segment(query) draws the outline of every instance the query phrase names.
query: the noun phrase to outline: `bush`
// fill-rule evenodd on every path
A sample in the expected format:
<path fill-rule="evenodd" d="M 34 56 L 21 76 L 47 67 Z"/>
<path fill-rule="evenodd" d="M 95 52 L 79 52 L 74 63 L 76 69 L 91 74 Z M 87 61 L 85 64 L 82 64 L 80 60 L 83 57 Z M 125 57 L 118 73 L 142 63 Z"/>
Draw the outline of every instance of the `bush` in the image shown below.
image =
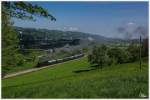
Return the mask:
<path fill-rule="evenodd" d="M 116 65 L 117 64 L 117 60 L 114 58 L 110 58 L 109 56 L 109 60 L 108 65 Z"/>
<path fill-rule="evenodd" d="M 100 67 L 103 68 L 101 67 L 105 65 L 120 64 L 130 62 L 131 62 L 135 61 L 139 59 L 139 47 L 136 45 L 131 44 L 127 49 L 123 49 L 118 47 L 116 47 L 109 49 L 104 45 L 99 46 L 101 47 L 94 46 L 91 53 L 88 56 L 88 60 L 90 63 L 91 64 L 96 64 Z"/>
<path fill-rule="evenodd" d="M 100 68 L 101 67 L 102 69 L 102 66 L 107 65 L 111 65 L 111 61 L 108 56 L 107 53 L 107 47 L 104 45 L 99 46 L 101 47 L 94 46 L 91 54 L 88 55 L 88 61 L 92 64 L 98 64 Z"/>
<path fill-rule="evenodd" d="M 113 63 L 121 63 L 119 64 L 125 63 L 129 61 L 129 56 L 128 58 L 129 53 L 126 51 L 117 47 L 113 48 L 108 50 L 108 56 L 112 59 Z"/>
<path fill-rule="evenodd" d="M 17 53 L 16 55 L 15 53 L 15 59 L 17 63 L 17 65 L 22 65 L 24 62 L 24 58 L 22 54 Z"/>
<path fill-rule="evenodd" d="M 84 47 L 86 48 L 82 48 L 82 50 L 85 54 L 86 53 L 88 52 L 88 48 Z"/>
<path fill-rule="evenodd" d="M 127 49 L 127 50 L 129 53 L 129 61 L 132 62 L 133 62 L 139 59 L 139 46 L 135 45 L 136 44 L 131 44 Z"/>
<path fill-rule="evenodd" d="M 89 54 L 88 57 L 88 62 L 90 62 L 90 64 L 94 64 L 94 57 L 93 56 L 95 55 Z"/>

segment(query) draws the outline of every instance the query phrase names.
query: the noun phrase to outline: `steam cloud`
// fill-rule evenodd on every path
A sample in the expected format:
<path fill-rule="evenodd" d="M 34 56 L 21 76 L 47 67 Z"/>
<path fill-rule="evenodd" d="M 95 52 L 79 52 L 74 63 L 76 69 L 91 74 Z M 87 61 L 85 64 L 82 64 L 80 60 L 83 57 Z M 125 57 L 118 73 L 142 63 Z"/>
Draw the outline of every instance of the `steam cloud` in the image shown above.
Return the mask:
<path fill-rule="evenodd" d="M 128 26 L 118 27 L 117 30 L 118 32 L 123 34 L 124 38 L 126 39 L 139 38 L 141 36 L 143 38 L 147 38 L 148 36 L 148 28 L 147 28 L 143 26 L 137 26 L 135 23 L 131 22 L 126 25 Z"/>

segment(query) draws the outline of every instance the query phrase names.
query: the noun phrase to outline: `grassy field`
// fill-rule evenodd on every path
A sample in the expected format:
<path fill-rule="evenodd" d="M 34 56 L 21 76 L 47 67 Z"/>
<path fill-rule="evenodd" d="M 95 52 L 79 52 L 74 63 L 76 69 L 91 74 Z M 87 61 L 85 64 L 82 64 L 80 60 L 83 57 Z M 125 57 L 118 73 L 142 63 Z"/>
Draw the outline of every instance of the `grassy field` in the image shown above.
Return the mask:
<path fill-rule="evenodd" d="M 22 57 L 25 57 L 23 59 L 25 60 L 21 62 L 23 63 L 20 65 L 10 66 L 4 67 L 6 68 L 2 67 L 2 72 L 6 72 L 4 73 L 7 74 L 20 71 L 33 68 L 37 65 L 36 57 L 42 55 L 46 55 L 46 52 L 45 51 L 35 50 L 24 50 L 26 51 L 22 51 L 20 52 L 24 55 Z"/>
<path fill-rule="evenodd" d="M 38 60 L 38 56 L 47 56 L 47 55 L 49 56 L 49 60 L 60 59 L 61 59 L 65 57 L 72 56 L 71 53 L 67 52 L 63 53 L 65 52 L 59 52 L 53 53 L 53 57 L 52 55 L 52 53 L 51 55 L 48 51 L 40 50 L 26 50 L 23 52 L 22 50 L 22 52 L 24 55 L 24 61 L 21 65 L 11 66 L 6 66 L 8 67 L 3 69 L 3 68 L 2 66 L 2 70 L 6 70 L 2 72 L 5 72 L 5 74 L 8 74 L 21 71 L 33 68 L 36 66 L 37 66 Z"/>
<path fill-rule="evenodd" d="M 90 67 L 90 65 L 87 61 L 87 57 L 84 57 L 79 59 L 67 62 L 62 64 L 54 65 L 53 66 L 39 71 L 26 74 L 19 76 L 14 77 L 5 79 L 2 79 L 2 98 L 140 98 L 140 95 L 144 95 L 148 96 L 148 60 L 144 60 L 142 63 L 142 69 L 140 72 L 139 67 L 139 62 L 116 65 L 106 67 L 102 69 L 94 69 L 94 67 Z"/>

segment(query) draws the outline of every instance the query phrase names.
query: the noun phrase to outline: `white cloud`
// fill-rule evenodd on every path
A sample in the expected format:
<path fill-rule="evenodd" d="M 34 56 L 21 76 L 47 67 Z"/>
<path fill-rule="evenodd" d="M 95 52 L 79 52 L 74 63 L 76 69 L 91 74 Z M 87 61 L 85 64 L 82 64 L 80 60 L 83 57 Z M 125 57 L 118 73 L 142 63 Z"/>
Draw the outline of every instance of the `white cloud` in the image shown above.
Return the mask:
<path fill-rule="evenodd" d="M 69 31 L 78 31 L 78 28 L 76 27 L 71 27 L 67 26 L 69 27 L 66 26 L 61 28 L 57 28 L 58 30 Z"/>
<path fill-rule="evenodd" d="M 89 42 L 90 41 L 91 41 L 95 40 L 91 37 L 88 37 Z"/>
<path fill-rule="evenodd" d="M 65 27 L 62 29 L 66 30 L 68 28 Z"/>
<path fill-rule="evenodd" d="M 137 27 L 136 23 L 132 22 L 128 22 L 126 28 L 126 29 L 129 33 L 133 33 L 136 27 Z"/>
<path fill-rule="evenodd" d="M 126 26 L 130 26 L 137 25 L 133 22 L 130 22 L 126 24 L 128 25 Z"/>
<path fill-rule="evenodd" d="M 79 29 L 76 27 L 69 27 L 68 30 L 71 31 L 77 31 Z"/>

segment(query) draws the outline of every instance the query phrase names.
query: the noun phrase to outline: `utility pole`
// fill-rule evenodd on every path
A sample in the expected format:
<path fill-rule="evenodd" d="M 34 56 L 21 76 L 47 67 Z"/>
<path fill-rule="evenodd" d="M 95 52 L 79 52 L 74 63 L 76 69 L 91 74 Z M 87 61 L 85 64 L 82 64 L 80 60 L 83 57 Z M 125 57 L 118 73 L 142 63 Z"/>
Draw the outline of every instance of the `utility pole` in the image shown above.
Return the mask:
<path fill-rule="evenodd" d="M 140 56 L 139 54 L 140 58 L 139 56 L 140 60 L 140 71 L 141 69 L 141 35 L 140 38 L 140 46 L 139 50 L 140 48 L 139 52 Z"/>

